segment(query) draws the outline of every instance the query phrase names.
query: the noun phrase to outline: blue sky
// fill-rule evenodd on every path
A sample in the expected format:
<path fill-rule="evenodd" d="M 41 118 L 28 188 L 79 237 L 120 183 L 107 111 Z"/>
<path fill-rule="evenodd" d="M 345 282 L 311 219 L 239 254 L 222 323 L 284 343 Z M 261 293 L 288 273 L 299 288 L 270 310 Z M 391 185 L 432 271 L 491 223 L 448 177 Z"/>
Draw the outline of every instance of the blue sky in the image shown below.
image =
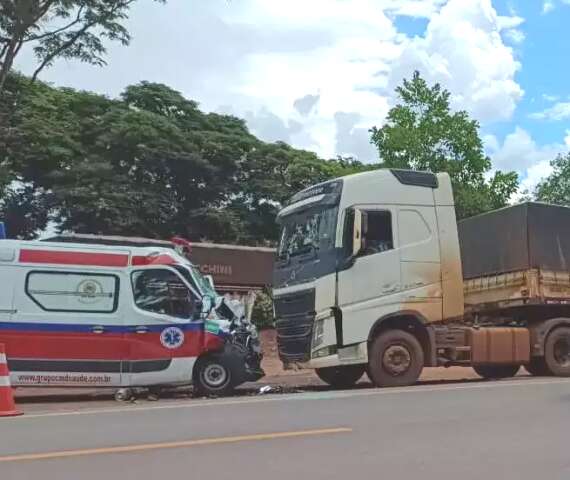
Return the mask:
<path fill-rule="evenodd" d="M 42 79 L 60 85 L 96 91 L 116 97 L 126 86 L 144 80 L 166 83 L 199 102 L 204 110 L 231 113 L 245 118 L 252 132 L 267 141 L 283 140 L 297 147 L 312 150 L 327 158 L 337 155 L 353 155 L 366 162 L 377 161 L 377 153 L 369 142 L 368 128 L 381 125 L 394 101 L 394 88 L 417 68 L 430 83 L 439 82 L 452 93 L 452 107 L 466 110 L 481 123 L 481 133 L 495 169 L 517 170 L 525 188 L 531 188 L 550 171 L 549 161 L 570 148 L 570 85 L 568 75 L 570 0 L 289 0 L 285 2 L 273 0 L 169 0 L 165 6 L 148 0 L 139 0 L 134 6 L 127 26 L 134 36 L 129 48 L 109 44 L 108 65 L 104 69 L 62 60 L 43 73 Z M 31 72 L 35 60 L 29 50 L 20 57 L 18 67 L 25 72 Z"/>
<path fill-rule="evenodd" d="M 560 142 L 570 127 L 570 121 L 538 121 L 529 117 L 534 113 L 548 109 L 558 102 L 570 101 L 570 86 L 568 79 L 570 72 L 570 37 L 567 33 L 570 25 L 570 5 L 566 5 L 562 2 L 554 2 L 554 9 L 544 13 L 544 3 L 537 0 L 532 1 L 512 1 L 502 0 L 494 3 L 499 13 L 508 14 L 514 9 L 516 13 L 525 19 L 521 29 L 525 36 L 524 41 L 514 47 L 515 53 L 521 64 L 521 68 L 515 78 L 525 91 L 525 95 L 519 104 L 511 121 L 504 124 L 495 126 L 494 131 L 503 137 L 515 124 L 530 131 L 537 142 L 544 144 Z"/>

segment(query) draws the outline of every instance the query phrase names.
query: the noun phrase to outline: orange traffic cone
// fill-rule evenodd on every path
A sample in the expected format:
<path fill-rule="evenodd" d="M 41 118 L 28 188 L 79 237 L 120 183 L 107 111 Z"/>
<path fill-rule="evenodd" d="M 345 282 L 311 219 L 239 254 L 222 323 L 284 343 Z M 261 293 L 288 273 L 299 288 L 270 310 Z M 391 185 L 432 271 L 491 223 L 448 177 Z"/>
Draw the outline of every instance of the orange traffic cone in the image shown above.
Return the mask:
<path fill-rule="evenodd" d="M 0 417 L 15 416 L 20 415 L 23 413 L 16 409 L 10 380 L 10 376 L 5 353 L 5 348 L 3 344 L 0 344 Z"/>

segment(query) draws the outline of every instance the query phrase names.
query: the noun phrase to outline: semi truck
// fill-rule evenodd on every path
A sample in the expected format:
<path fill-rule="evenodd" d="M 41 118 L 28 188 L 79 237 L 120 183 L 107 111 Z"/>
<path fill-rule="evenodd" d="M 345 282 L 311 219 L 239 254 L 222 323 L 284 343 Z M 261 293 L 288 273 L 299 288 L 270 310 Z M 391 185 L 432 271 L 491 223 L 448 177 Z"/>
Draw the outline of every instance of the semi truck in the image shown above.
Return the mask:
<path fill-rule="evenodd" d="M 424 367 L 472 366 L 483 378 L 506 378 L 516 375 L 522 365 L 533 375 L 570 376 L 570 208 L 536 203 L 523 203 L 457 222 L 451 180 L 447 174 L 382 168 L 321 183 L 295 194 L 277 216 L 281 231 L 273 282 L 274 309 L 279 355 L 286 368 L 311 368 L 324 382 L 337 387 L 350 387 L 366 372 L 374 385 L 384 387 L 415 384 Z"/>

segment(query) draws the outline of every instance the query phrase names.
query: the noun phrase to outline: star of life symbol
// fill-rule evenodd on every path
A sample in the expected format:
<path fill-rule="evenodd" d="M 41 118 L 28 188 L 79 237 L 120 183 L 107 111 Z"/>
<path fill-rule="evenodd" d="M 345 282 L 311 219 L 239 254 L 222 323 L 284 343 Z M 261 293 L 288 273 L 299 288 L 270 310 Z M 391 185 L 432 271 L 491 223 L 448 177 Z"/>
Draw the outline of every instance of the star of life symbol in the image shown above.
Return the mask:
<path fill-rule="evenodd" d="M 180 347 L 184 342 L 184 332 L 180 328 L 176 327 L 170 327 L 163 330 L 160 337 L 161 344 L 165 347 L 169 349 L 175 349 Z"/>

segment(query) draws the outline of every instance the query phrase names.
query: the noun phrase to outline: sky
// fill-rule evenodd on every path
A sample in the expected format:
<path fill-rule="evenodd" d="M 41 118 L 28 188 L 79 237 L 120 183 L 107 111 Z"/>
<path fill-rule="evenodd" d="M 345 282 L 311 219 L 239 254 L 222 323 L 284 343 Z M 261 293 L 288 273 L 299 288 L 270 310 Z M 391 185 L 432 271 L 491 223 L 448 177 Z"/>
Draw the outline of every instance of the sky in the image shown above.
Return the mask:
<path fill-rule="evenodd" d="M 514 170 L 519 173 L 522 189 L 531 189 L 550 172 L 549 161 L 570 149 L 570 34 L 570 0 L 168 0 L 166 6 L 149 0 L 137 0 L 126 25 L 134 37 L 129 47 L 108 44 L 107 66 L 102 68 L 60 60 L 40 77 L 58 86 L 66 86 L 116 96 L 127 86 L 144 80 L 165 83 L 198 102 L 203 110 L 231 114 L 245 118 L 251 131 L 265 141 L 284 141 L 296 147 L 314 151 L 326 159 L 348 154 L 368 163 L 378 161 L 378 154 L 370 142 L 369 128 L 383 125 L 387 114 L 397 99 L 393 90 L 416 69 L 431 83 L 438 82 L 452 93 L 452 108 L 464 110 L 480 122 L 482 138 L 495 170 Z M 21 55 L 16 66 L 25 73 L 33 72 L 34 58 L 28 50 Z"/>

